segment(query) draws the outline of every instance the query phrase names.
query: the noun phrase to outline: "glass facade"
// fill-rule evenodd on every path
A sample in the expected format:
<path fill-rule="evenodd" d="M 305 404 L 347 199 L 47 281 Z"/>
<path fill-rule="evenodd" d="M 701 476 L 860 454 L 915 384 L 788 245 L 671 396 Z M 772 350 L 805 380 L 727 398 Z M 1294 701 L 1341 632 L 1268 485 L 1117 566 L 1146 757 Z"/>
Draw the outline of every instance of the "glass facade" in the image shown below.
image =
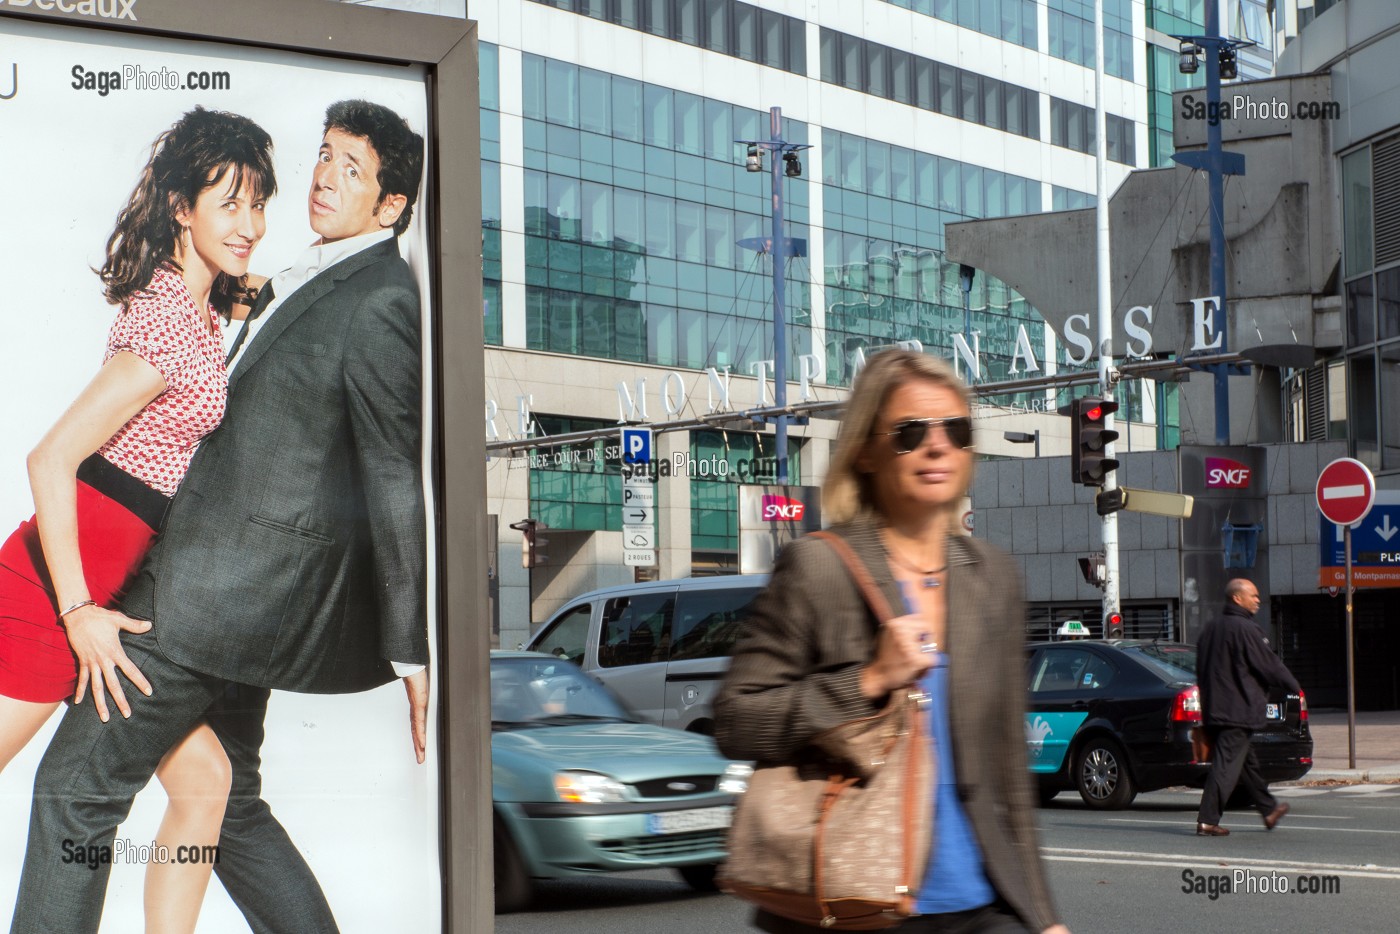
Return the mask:
<path fill-rule="evenodd" d="M 1173 104 L 1173 91 L 1191 88 L 1204 88 L 1206 68 L 1202 67 L 1194 74 L 1182 74 L 1178 68 L 1179 51 L 1149 44 L 1147 48 L 1148 82 L 1147 95 L 1149 163 L 1152 168 L 1171 164 L 1171 157 L 1175 151 L 1173 133 L 1175 116 Z"/>
<path fill-rule="evenodd" d="M 1050 111 L 1052 144 L 1088 154 L 1093 154 L 1095 145 L 1095 112 L 1092 108 L 1052 97 Z M 1131 120 L 1112 114 L 1105 114 L 1107 138 L 1107 159 L 1129 166 L 1136 165 L 1135 148 L 1135 124 Z"/>
<path fill-rule="evenodd" d="M 1071 210 L 1095 207 L 1097 199 L 1095 194 L 1080 191 L 1059 186 L 1052 186 L 1052 210 Z"/>
<path fill-rule="evenodd" d="M 1038 91 L 898 50 L 854 36 L 823 28 L 820 35 L 821 81 L 1034 139 L 1040 136 Z"/>
<path fill-rule="evenodd" d="M 948 355 L 955 335 L 964 331 L 964 312 L 958 265 L 943 260 L 943 224 L 975 218 L 1041 212 L 1041 185 L 1037 181 L 832 130 L 822 130 L 826 316 L 826 376 L 829 383 L 848 386 L 862 350 L 899 341 L 918 340 L 933 352 Z M 1043 320 L 1023 299 L 994 277 L 975 276 L 969 303 L 984 347 L 983 362 L 992 379 L 1007 378 L 1018 324 L 1025 324 L 1033 347 L 1043 347 Z"/>
<path fill-rule="evenodd" d="M 1032 49 L 1037 49 L 1038 40 L 1036 0 L 938 0 L 883 0 L 893 5 L 945 21 Z"/>
<path fill-rule="evenodd" d="M 570 446 L 532 451 L 529 457 L 529 476 L 530 516 L 541 521 L 552 529 L 569 530 L 621 530 L 622 482 L 620 457 L 606 457 L 608 447 L 616 449 L 619 443 L 618 435 Z M 539 435 L 547 436 L 612 427 L 614 423 L 603 420 L 536 414 Z"/>
<path fill-rule="evenodd" d="M 499 53 L 496 45 L 482 41 L 479 45 L 480 122 L 481 126 L 482 241 L 483 317 L 484 338 L 487 345 L 500 346 L 503 341 L 501 242 L 502 215 L 500 173 Z"/>
<path fill-rule="evenodd" d="M 806 73 L 805 21 L 736 0 L 533 0 L 541 4 L 760 64 L 797 74 Z"/>
<path fill-rule="evenodd" d="M 773 344 L 768 259 L 737 244 L 768 235 L 770 174 L 745 172 L 743 147 L 733 140 L 768 138 L 769 115 L 674 90 L 527 54 L 523 59 L 527 348 L 687 368 L 719 367 L 750 375 L 752 363 L 770 358 Z M 797 356 L 810 352 L 810 290 L 802 256 L 788 260 L 793 279 L 787 294 L 789 372 L 796 372 Z M 806 244 L 808 218 L 807 180 L 800 177 L 785 179 L 788 235 Z M 781 131 L 788 142 L 806 142 L 806 126 L 786 120 Z"/>
<path fill-rule="evenodd" d="M 1341 159 L 1343 196 L 1345 337 L 1348 375 L 1346 408 L 1354 456 L 1376 471 L 1400 471 L 1400 240 L 1395 223 L 1377 225 L 1376 217 L 1393 218 L 1400 213 L 1400 137 L 1392 137 L 1349 153 Z"/>
<path fill-rule="evenodd" d="M 1093 69 L 1096 56 L 1095 39 L 1097 33 L 1093 0 L 1047 0 L 1049 52 L 1052 56 Z M 1105 73 L 1130 81 L 1134 79 L 1131 0 L 1103 0 L 1105 41 L 1104 60 Z"/>
<path fill-rule="evenodd" d="M 690 432 L 690 454 L 696 469 L 690 472 L 691 524 L 691 547 L 697 551 L 738 551 L 738 488 L 741 483 L 776 483 L 777 472 L 773 436 L 739 432 L 713 431 Z M 788 472 L 792 483 L 801 483 L 801 446 L 797 439 L 790 437 L 788 447 Z M 710 476 L 699 475 L 701 469 L 708 471 Z"/>
<path fill-rule="evenodd" d="M 1168 35 L 1190 35 L 1202 33 L 1204 28 L 1205 4 L 1206 0 L 1146 0 L 1146 25 Z"/>

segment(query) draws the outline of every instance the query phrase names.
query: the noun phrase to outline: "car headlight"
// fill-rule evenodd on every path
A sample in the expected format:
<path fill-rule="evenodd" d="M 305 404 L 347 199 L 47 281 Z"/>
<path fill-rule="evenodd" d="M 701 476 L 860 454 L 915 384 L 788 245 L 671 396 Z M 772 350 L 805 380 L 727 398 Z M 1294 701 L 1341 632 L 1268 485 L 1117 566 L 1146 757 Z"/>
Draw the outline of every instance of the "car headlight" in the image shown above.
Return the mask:
<path fill-rule="evenodd" d="M 582 771 L 565 771 L 554 774 L 554 783 L 559 799 L 563 802 L 596 804 L 621 802 L 627 800 L 626 787 L 615 779 L 602 774 Z"/>
<path fill-rule="evenodd" d="M 730 763 L 723 772 L 718 783 L 718 790 L 724 793 L 737 795 L 746 792 L 753 772 L 752 766 L 744 763 Z"/>

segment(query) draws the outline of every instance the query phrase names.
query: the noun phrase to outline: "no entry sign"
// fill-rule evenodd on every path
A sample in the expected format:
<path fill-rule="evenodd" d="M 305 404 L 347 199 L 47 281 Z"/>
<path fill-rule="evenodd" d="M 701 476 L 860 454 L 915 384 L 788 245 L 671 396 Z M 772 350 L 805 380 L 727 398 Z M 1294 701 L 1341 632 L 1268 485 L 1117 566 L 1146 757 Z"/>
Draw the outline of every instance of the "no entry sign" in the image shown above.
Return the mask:
<path fill-rule="evenodd" d="M 1351 526 L 1361 521 L 1371 510 L 1375 497 L 1375 480 L 1369 469 L 1362 463 L 1352 458 L 1340 458 L 1328 464 L 1321 472 L 1316 485 L 1316 497 L 1319 509 L 1327 520 L 1342 526 Z"/>

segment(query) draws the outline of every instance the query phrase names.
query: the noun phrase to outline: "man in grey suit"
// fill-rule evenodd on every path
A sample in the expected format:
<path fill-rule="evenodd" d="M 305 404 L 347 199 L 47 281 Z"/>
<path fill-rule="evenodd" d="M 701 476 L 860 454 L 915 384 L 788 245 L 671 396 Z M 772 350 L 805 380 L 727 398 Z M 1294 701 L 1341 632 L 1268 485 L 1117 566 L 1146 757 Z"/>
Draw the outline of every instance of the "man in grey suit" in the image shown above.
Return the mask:
<path fill-rule="evenodd" d="M 316 879 L 260 795 L 260 750 L 269 689 L 320 693 L 359 692 L 401 676 L 407 689 L 415 754 L 424 760 L 427 710 L 426 531 L 422 491 L 420 306 L 415 281 L 397 249 L 397 237 L 409 222 L 421 179 L 424 143 L 396 113 L 363 101 L 343 101 L 330 107 L 307 206 L 318 241 L 262 290 L 230 354 L 230 389 L 226 417 L 197 453 L 156 543 L 123 606 L 129 616 L 154 621 L 148 632 L 123 632 L 112 624 L 106 689 L 121 692 L 114 671 L 140 669 L 153 692 L 131 699 L 132 716 L 104 723 L 82 706 L 68 710 L 38 770 L 28 846 L 11 933 L 97 931 L 110 867 L 63 861 L 64 847 L 107 846 L 163 755 L 203 718 L 216 731 L 232 763 L 232 787 L 221 831 L 217 874 L 255 932 L 326 932 L 338 929 Z"/>

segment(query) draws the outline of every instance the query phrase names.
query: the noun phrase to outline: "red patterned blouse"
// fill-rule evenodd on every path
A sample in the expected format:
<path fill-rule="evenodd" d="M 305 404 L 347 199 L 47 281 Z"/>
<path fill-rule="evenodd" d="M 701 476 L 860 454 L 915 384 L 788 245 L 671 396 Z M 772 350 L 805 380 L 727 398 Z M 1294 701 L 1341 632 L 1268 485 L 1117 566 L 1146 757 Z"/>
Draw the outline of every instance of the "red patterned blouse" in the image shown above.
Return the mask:
<path fill-rule="evenodd" d="M 145 291 L 135 296 L 120 310 L 109 332 L 104 363 L 120 351 L 130 351 L 161 372 L 167 387 L 97 451 L 111 463 L 168 496 L 173 496 L 201 439 L 220 424 L 226 404 L 227 380 L 222 344 L 213 307 L 200 311 L 179 272 L 159 268 Z"/>

